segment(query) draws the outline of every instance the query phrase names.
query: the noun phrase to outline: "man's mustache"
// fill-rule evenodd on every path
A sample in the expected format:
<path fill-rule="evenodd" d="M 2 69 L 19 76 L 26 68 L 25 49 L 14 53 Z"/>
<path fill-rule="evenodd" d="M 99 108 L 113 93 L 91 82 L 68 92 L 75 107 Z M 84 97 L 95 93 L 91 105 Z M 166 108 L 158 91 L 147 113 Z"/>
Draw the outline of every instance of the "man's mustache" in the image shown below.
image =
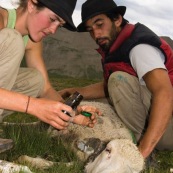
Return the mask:
<path fill-rule="evenodd" d="M 99 46 L 99 43 L 105 40 L 109 40 L 109 38 L 107 37 L 100 37 L 102 38 L 98 38 L 97 37 L 96 42 Z"/>

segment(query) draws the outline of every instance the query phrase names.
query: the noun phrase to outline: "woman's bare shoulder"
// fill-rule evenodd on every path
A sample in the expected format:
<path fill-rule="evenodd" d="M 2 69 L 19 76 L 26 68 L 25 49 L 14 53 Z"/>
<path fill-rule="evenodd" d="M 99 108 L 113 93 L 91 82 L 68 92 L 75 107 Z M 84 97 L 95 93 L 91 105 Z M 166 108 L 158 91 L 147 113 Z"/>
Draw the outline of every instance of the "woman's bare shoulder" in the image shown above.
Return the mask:
<path fill-rule="evenodd" d="M 4 9 L 0 7 L 0 29 L 3 29 L 4 28 L 7 21 L 7 11 Z"/>

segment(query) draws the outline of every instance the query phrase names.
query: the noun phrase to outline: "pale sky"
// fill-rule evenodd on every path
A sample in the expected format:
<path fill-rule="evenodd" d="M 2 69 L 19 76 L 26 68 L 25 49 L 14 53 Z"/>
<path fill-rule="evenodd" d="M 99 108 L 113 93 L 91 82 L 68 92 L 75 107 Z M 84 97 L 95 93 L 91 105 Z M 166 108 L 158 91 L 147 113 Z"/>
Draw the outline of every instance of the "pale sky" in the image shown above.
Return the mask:
<path fill-rule="evenodd" d="M 124 17 L 131 23 L 134 24 L 138 22 L 139 22 L 147 26 L 157 34 L 160 36 L 169 36 L 172 40 L 173 38 L 173 0 L 115 0 L 116 4 L 122 6 L 120 5 L 128 7 L 127 8 L 126 13 Z M 75 10 L 73 14 L 73 19 L 76 26 L 81 22 L 81 5 L 86 1 L 84 0 L 77 0 L 77 4 Z M 2 5 L 6 4 L 9 6 L 13 1 L 13 3 L 18 1 L 20 0 L 0 0 L 0 5 Z"/>
<path fill-rule="evenodd" d="M 126 6 L 126 13 L 124 17 L 131 23 L 134 24 L 138 22 L 139 22 L 145 25 L 155 32 L 157 34 L 160 36 L 169 36 L 172 40 L 173 38 L 173 0 L 122 0 L 115 0 L 116 4 L 121 6 Z M 84 0 L 77 0 L 77 4 L 75 10 L 73 14 L 73 19 L 76 26 L 81 22 L 81 5 L 86 1 Z"/>

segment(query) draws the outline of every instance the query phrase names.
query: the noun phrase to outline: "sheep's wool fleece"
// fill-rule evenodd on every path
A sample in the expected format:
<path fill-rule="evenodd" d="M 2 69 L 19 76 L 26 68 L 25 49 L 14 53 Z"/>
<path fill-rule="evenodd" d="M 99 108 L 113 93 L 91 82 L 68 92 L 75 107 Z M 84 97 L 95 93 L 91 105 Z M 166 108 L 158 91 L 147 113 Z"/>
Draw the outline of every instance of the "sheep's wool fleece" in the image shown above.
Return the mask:
<path fill-rule="evenodd" d="M 69 127 L 69 131 L 73 132 L 71 133 L 76 133 L 80 138 L 81 139 L 87 138 L 94 137 L 98 138 L 103 141 L 109 141 L 113 139 L 128 139 L 132 140 L 132 137 L 130 132 L 129 131 L 121 121 L 113 109 L 109 104 L 101 103 L 102 102 L 97 102 L 91 101 L 93 102 L 86 101 L 84 101 L 80 104 L 83 105 L 91 105 L 96 107 L 102 112 L 102 116 L 98 116 L 97 123 L 94 127 L 94 128 L 85 127 L 74 124 L 71 124 Z"/>

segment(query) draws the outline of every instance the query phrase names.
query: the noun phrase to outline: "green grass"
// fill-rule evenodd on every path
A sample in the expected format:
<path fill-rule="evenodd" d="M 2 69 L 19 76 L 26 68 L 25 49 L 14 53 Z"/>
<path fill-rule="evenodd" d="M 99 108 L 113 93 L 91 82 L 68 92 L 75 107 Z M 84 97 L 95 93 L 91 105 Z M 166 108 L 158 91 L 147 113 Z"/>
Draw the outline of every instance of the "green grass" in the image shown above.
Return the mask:
<path fill-rule="evenodd" d="M 57 75 L 59 74 L 51 74 L 53 73 L 49 74 L 49 76 L 53 86 L 56 90 L 60 90 L 64 88 L 77 87 L 81 87 L 94 83 L 101 81 L 98 79 L 94 79 L 78 78 L 68 77 Z"/>
<path fill-rule="evenodd" d="M 31 115 L 24 113 L 16 112 L 14 113 L 13 113 L 9 116 L 5 117 L 3 120 L 4 122 L 15 123 L 30 123 L 38 121 L 39 120 L 35 117 Z"/>
<path fill-rule="evenodd" d="M 38 156 L 45 159 L 50 160 L 54 162 L 74 162 L 74 165 L 70 167 L 66 167 L 64 164 L 56 165 L 46 170 L 42 170 L 34 168 L 30 168 L 33 172 L 38 173 L 66 173 L 64 172 L 73 173 L 77 172 L 79 173 L 82 169 L 83 165 L 78 160 L 74 152 L 73 153 L 69 147 L 64 147 L 63 142 L 61 138 L 52 138 L 49 136 L 44 128 L 40 130 L 40 127 L 30 128 L 32 127 L 26 126 L 20 126 L 20 124 L 13 126 L 7 126 L 3 128 L 4 132 L 2 137 L 4 137 L 12 139 L 15 143 L 15 147 L 6 153 L 6 157 L 5 159 L 12 162 L 13 161 L 17 160 L 18 157 L 22 155 L 27 155 L 31 157 L 36 157 Z"/>
<path fill-rule="evenodd" d="M 43 122 L 41 127 L 37 126 L 36 127 L 28 126 L 21 126 L 20 123 L 34 122 L 39 120 L 32 116 L 27 114 L 16 113 L 6 118 L 5 121 L 11 122 L 15 122 L 17 124 L 13 126 L 2 126 L 3 130 L 1 137 L 13 139 L 15 143 L 14 148 L 4 154 L 0 155 L 1 159 L 4 159 L 8 161 L 15 161 L 19 156 L 23 155 L 27 155 L 33 157 L 37 157 L 37 156 L 56 162 L 73 162 L 75 165 L 68 167 L 63 164 L 57 164 L 49 169 L 45 170 L 41 170 L 34 168 L 29 168 L 35 173 L 82 173 L 84 166 L 78 159 L 75 154 L 70 148 L 63 145 L 63 139 L 59 137 L 60 138 L 50 138 L 46 131 L 47 127 Z M 68 87 L 80 86 L 84 86 L 93 83 L 97 82 L 100 80 L 78 79 L 73 78 L 69 77 L 59 76 L 52 74 L 49 76 L 54 87 L 58 90 Z M 157 152 L 156 156 L 159 167 L 159 169 L 155 169 L 151 168 L 144 173 L 169 173 L 171 168 L 173 168 L 173 152 Z"/>

